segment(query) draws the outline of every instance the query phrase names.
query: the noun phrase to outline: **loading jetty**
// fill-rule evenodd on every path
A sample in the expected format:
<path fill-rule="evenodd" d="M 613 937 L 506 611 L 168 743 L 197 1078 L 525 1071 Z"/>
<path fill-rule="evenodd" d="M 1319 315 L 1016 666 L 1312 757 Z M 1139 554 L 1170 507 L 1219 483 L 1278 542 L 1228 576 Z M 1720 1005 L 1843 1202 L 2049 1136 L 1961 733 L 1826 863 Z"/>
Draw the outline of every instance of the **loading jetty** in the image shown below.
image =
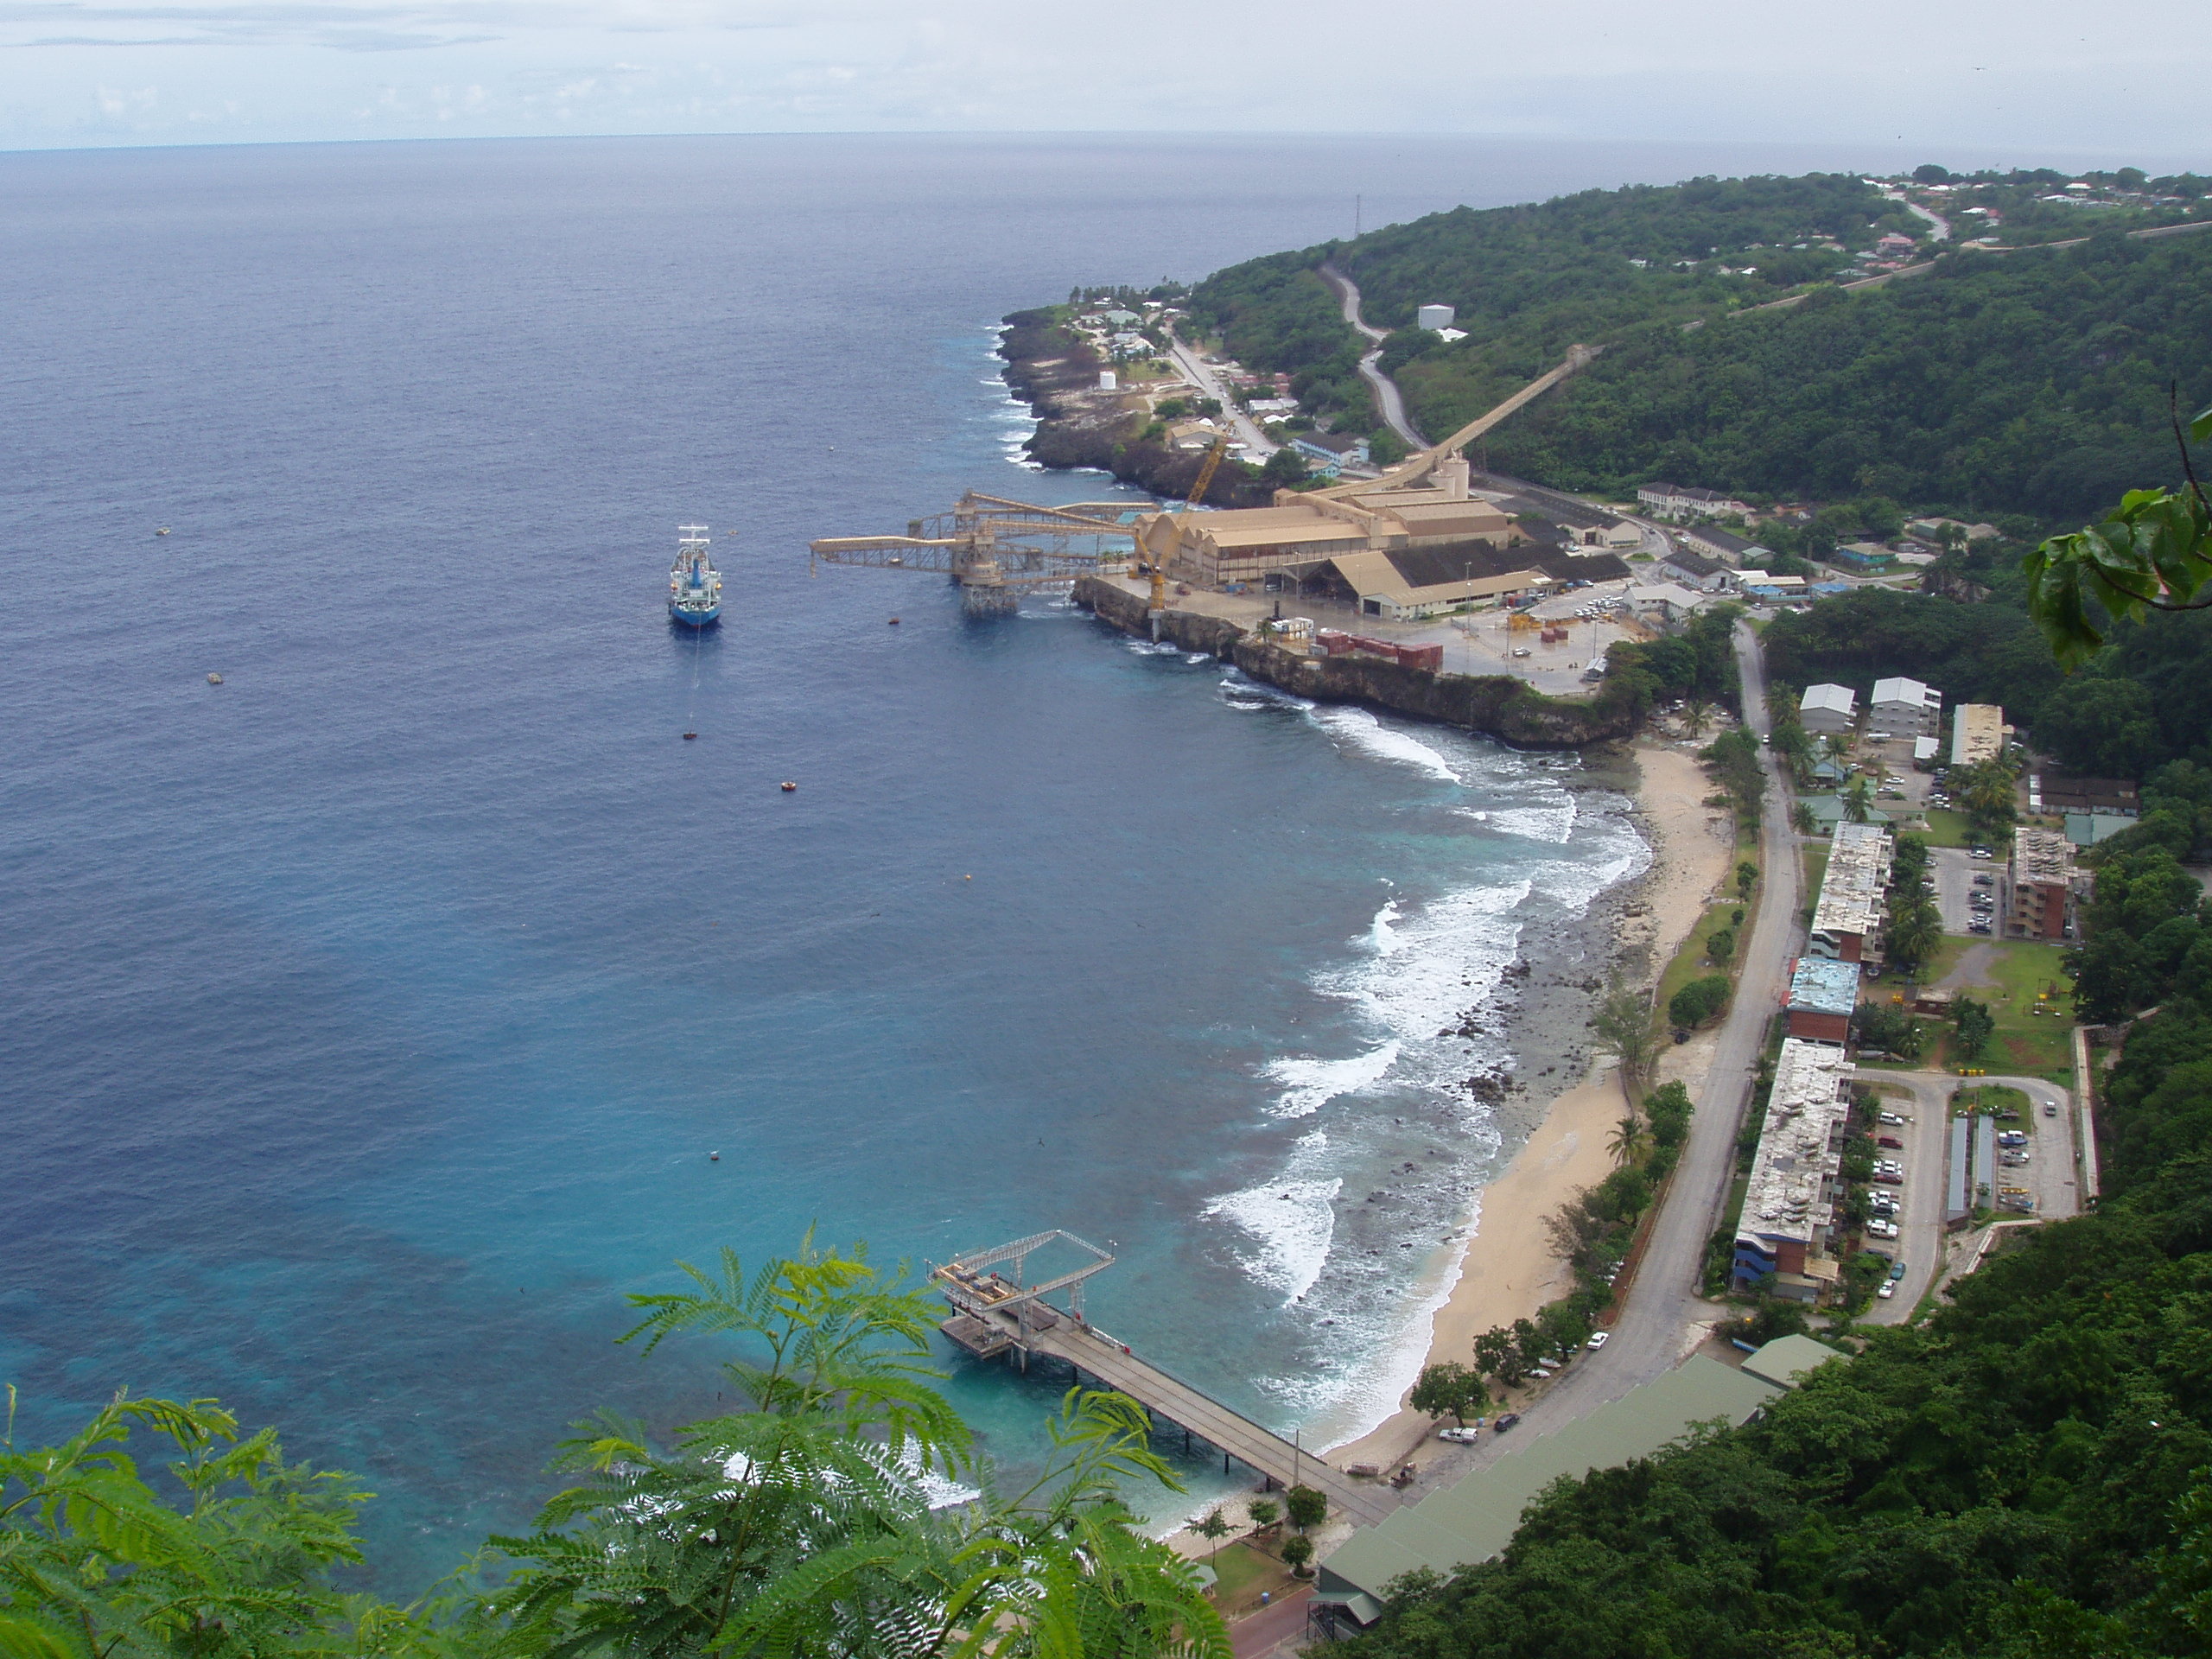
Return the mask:
<path fill-rule="evenodd" d="M 1066 1364 L 1072 1376 L 1130 1396 L 1154 1416 L 1222 1452 L 1224 1471 L 1241 1461 L 1274 1488 L 1303 1484 L 1326 1494 L 1332 1514 L 1363 1525 L 1374 1525 L 1400 1506 L 1391 1491 L 1351 1477 L 1134 1353 L 1130 1346 L 1096 1329 L 1082 1313 L 1082 1291 L 1086 1281 L 1116 1261 L 1109 1252 L 1058 1228 L 935 1266 L 931 1274 L 953 1311 L 939 1327 L 946 1337 L 976 1357 L 987 1359 L 1013 1353 L 1025 1373 L 1035 1357 Z M 1052 1248 L 1084 1257 L 1080 1265 L 1033 1284 L 1027 1282 L 1027 1258 Z M 1057 1306 L 1046 1298 L 1063 1292 L 1067 1304 Z"/>

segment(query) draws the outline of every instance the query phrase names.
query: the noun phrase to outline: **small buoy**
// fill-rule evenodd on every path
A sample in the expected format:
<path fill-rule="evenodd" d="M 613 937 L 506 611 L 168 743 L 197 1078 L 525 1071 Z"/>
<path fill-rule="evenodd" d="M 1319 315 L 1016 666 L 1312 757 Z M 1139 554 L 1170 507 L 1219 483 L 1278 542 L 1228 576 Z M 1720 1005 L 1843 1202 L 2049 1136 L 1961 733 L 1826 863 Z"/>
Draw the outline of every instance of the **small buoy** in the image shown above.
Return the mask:
<path fill-rule="evenodd" d="M 685 741 L 696 740 L 697 734 L 696 731 L 687 730 L 681 734 Z"/>
<path fill-rule="evenodd" d="M 972 880 L 972 874 L 967 874 L 963 876 L 963 880 Z"/>
<path fill-rule="evenodd" d="M 221 685 L 224 682 L 221 673 L 210 671 L 207 676 L 207 683 L 213 685 Z"/>
<path fill-rule="evenodd" d="M 709 1157 L 710 1161 L 719 1161 L 719 1150 L 710 1151 Z"/>
<path fill-rule="evenodd" d="M 783 792 L 795 792 L 797 786 L 796 783 L 787 780 L 781 783 L 780 788 Z"/>

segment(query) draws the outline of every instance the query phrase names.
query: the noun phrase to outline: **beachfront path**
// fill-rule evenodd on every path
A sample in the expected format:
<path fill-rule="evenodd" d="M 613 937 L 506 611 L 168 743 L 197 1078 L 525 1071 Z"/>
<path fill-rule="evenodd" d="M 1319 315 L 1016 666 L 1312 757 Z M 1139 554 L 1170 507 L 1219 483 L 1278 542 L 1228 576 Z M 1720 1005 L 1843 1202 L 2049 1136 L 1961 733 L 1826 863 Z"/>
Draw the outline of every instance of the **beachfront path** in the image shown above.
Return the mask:
<path fill-rule="evenodd" d="M 1453 1472 L 1484 1464 L 1542 1433 L 1549 1433 L 1670 1370 L 1710 1335 L 1710 1325 L 1727 1311 L 1699 1294 L 1703 1255 L 1728 1191 L 1738 1132 L 1770 1018 L 1782 1001 L 1788 963 L 1798 947 L 1802 868 L 1788 814 L 1789 797 L 1772 753 L 1762 746 L 1766 791 L 1760 840 L 1765 871 L 1735 1000 L 1718 1039 L 1710 1071 L 1691 1084 L 1696 1110 L 1685 1150 L 1624 1305 L 1603 1351 L 1586 1353 L 1522 1413 L 1523 1422 L 1507 1435 L 1488 1434 L 1465 1464 L 1454 1459 Z M 1739 622 L 1735 637 L 1746 725 L 1763 739 L 1768 733 L 1763 658 L 1755 632 Z"/>

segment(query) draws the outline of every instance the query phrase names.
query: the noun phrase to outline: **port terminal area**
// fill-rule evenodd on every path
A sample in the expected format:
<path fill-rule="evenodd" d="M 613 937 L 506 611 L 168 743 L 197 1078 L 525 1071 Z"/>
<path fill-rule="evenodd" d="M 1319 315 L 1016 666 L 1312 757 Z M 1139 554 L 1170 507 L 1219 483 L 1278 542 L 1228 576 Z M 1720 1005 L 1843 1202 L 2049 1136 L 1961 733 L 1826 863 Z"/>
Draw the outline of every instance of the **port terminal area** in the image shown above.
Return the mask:
<path fill-rule="evenodd" d="M 1442 646 L 1441 673 L 1519 677 L 1548 696 L 1586 695 L 1592 688 L 1583 677 L 1618 640 L 1649 640 L 1655 631 L 1626 612 L 1625 594 L 1632 582 L 1618 580 L 1552 594 L 1518 613 L 1494 604 L 1465 613 L 1418 621 L 1395 621 L 1361 612 L 1356 603 L 1300 592 L 1219 592 L 1171 582 L 1166 594 L 1169 610 L 1217 618 L 1249 632 L 1275 618 L 1310 618 L 1319 630 L 1333 630 L 1400 645 Z M 1103 572 L 1094 578 L 1143 601 L 1150 593 L 1147 579 Z M 1583 620 L 1578 611 L 1608 598 L 1622 604 L 1611 620 Z"/>

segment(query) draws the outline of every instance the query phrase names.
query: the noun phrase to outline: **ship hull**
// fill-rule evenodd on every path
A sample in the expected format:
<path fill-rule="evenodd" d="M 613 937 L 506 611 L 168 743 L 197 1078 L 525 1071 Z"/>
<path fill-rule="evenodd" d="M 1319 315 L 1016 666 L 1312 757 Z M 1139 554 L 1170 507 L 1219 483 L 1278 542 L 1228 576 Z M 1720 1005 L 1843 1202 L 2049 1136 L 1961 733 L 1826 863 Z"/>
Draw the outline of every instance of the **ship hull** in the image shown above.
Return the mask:
<path fill-rule="evenodd" d="M 671 605 L 670 608 L 671 622 L 695 628 L 702 628 L 715 624 L 719 618 L 720 609 L 719 605 L 705 610 L 690 609 Z"/>

